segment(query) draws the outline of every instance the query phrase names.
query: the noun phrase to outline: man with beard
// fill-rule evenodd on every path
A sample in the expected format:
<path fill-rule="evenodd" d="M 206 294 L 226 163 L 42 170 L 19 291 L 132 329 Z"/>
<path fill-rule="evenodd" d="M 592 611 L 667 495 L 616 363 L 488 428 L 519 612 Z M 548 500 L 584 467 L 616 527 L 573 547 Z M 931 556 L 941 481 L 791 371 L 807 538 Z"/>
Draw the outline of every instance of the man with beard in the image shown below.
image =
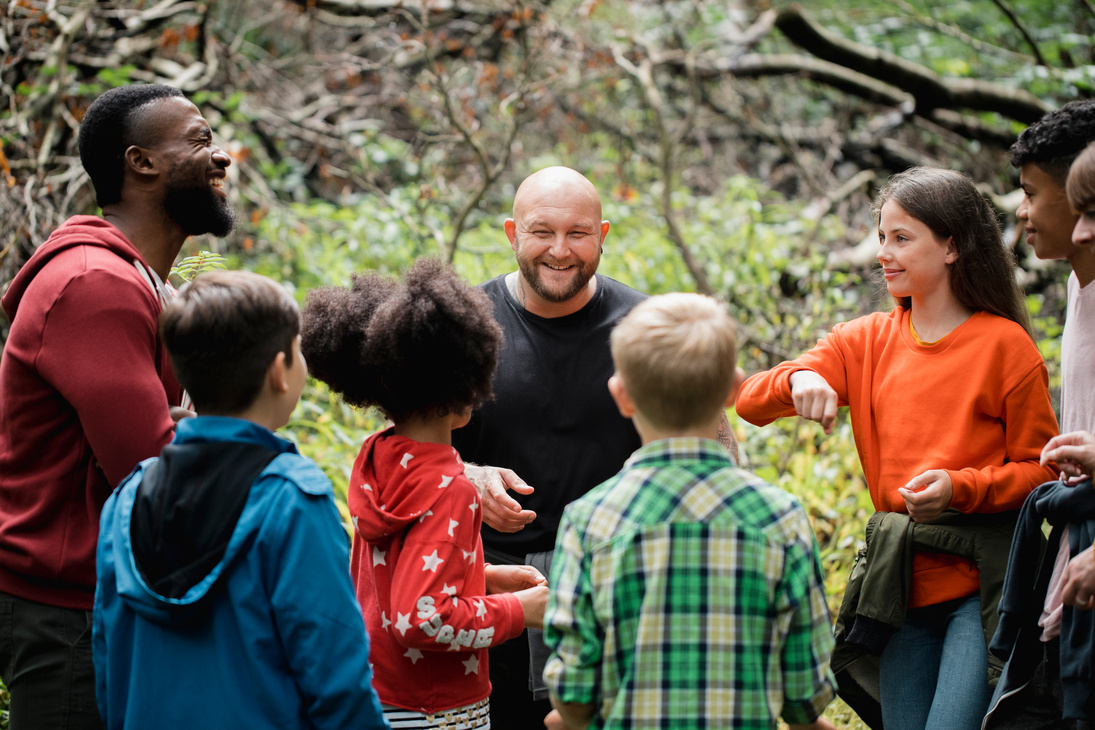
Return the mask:
<path fill-rule="evenodd" d="M 630 421 L 619 414 L 606 385 L 613 371 L 608 335 L 617 322 L 647 296 L 596 272 L 610 223 L 603 219 L 600 197 L 591 182 L 575 170 L 553 166 L 529 175 L 516 192 L 512 217 L 504 223 L 519 269 L 482 285 L 494 305 L 494 314 L 505 335 L 493 388 L 496 397 L 474 413 L 468 426 L 453 432 L 453 444 L 468 464 L 466 472 L 482 496 L 484 557 L 493 564 L 531 564 L 547 575 L 559 521 L 565 506 L 616 473 L 641 442 Z M 548 654 L 538 630 L 528 639 L 522 637 L 490 650 L 491 726 L 504 729 L 540 726 L 551 708 L 541 673 Z M 732 449 L 733 437 L 724 417 L 720 430 L 724 445 Z"/>
<path fill-rule="evenodd" d="M 178 89 L 160 85 L 120 87 L 103 94 L 88 108 L 79 132 L 80 159 L 94 186 L 103 217 L 75 216 L 58 228 L 20 270 L 1 301 L 11 325 L 0 366 L 0 674 L 11 692 L 10 722 L 13 729 L 101 728 L 96 702 L 91 647 L 96 545 L 101 507 L 114 487 L 143 459 L 157 455 L 173 434 L 175 420 L 189 413 L 158 333 L 158 316 L 173 290 L 164 282 L 187 236 L 210 232 L 223 237 L 236 222 L 222 187 L 231 158 L 213 143 L 211 129 L 198 110 Z"/>

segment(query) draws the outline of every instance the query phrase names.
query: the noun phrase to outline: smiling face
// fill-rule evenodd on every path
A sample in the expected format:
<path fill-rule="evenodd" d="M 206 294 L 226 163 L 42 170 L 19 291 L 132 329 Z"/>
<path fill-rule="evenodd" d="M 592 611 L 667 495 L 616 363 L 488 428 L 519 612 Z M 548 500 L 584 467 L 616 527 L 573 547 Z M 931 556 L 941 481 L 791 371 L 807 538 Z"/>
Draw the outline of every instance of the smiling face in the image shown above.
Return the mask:
<path fill-rule="evenodd" d="M 888 290 L 895 297 L 909 297 L 922 300 L 942 292 L 950 292 L 949 273 L 948 266 L 956 261 L 957 253 L 951 238 L 940 241 L 929 227 L 909 214 L 898 204 L 891 200 L 883 204 L 880 214 L 878 235 L 880 246 L 877 257 L 882 266 Z"/>
<path fill-rule="evenodd" d="M 565 168 L 550 168 L 527 178 L 519 190 L 514 205 L 514 217 L 506 221 L 506 231 L 516 256 L 520 278 L 540 304 L 584 303 L 592 294 L 591 280 L 598 267 L 603 239 L 609 228 L 609 222 L 601 220 L 600 200 L 591 184 L 580 174 Z"/>
<path fill-rule="evenodd" d="M 1071 258 L 1078 250 L 1072 239 L 1072 232 L 1078 219 L 1067 199 L 1064 185 L 1053 176 L 1040 168 L 1032 161 L 1021 166 L 1020 180 L 1024 198 L 1017 209 L 1016 214 L 1026 233 L 1026 242 L 1033 248 L 1037 258 L 1050 260 Z"/>
<path fill-rule="evenodd" d="M 161 141 L 151 149 L 166 159 L 167 171 L 163 184 L 164 206 L 169 216 L 179 224 L 188 235 L 211 233 L 217 236 L 227 235 L 235 225 L 236 217 L 223 188 L 227 168 L 231 163 L 230 157 L 214 143 L 210 127 L 194 104 L 180 96 L 159 101 L 156 109 L 149 114 L 148 121 L 153 127 L 152 137 Z"/>

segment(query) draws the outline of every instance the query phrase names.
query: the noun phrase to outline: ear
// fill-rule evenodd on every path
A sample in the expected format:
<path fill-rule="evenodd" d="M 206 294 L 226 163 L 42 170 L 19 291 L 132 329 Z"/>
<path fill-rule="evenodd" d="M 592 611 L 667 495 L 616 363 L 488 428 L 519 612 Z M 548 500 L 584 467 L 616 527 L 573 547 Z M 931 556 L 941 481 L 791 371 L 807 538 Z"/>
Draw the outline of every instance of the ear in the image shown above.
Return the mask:
<path fill-rule="evenodd" d="M 950 236 L 945 243 L 946 247 L 945 260 L 945 264 L 952 264 L 958 259 L 958 251 L 953 240 L 953 236 Z"/>
<path fill-rule="evenodd" d="M 745 378 L 745 373 L 742 368 L 737 367 L 733 375 L 731 388 L 724 406 L 727 408 L 735 407 L 736 397 Z"/>
<path fill-rule="evenodd" d="M 158 172 L 155 162 L 145 149 L 135 145 L 130 145 L 123 154 L 123 158 L 127 167 L 136 174 L 141 175 L 153 175 Z"/>
<path fill-rule="evenodd" d="M 286 369 L 287 367 L 286 356 L 284 352 L 278 352 L 268 368 L 267 373 L 267 382 L 273 393 L 280 395 L 289 391 L 289 384 L 286 378 Z"/>
<path fill-rule="evenodd" d="M 514 219 L 510 218 L 507 218 L 504 223 L 504 228 L 505 232 L 513 250 L 516 251 L 516 225 Z"/>
<path fill-rule="evenodd" d="M 635 413 L 635 407 L 626 389 L 624 382 L 618 374 L 614 374 L 608 381 L 608 388 L 613 399 L 621 415 L 625 418 L 632 418 Z"/>
<path fill-rule="evenodd" d="M 600 225 L 601 238 L 600 239 L 601 246 L 603 247 L 604 243 L 609 231 L 610 227 L 610 222 L 607 220 L 603 220 Z"/>

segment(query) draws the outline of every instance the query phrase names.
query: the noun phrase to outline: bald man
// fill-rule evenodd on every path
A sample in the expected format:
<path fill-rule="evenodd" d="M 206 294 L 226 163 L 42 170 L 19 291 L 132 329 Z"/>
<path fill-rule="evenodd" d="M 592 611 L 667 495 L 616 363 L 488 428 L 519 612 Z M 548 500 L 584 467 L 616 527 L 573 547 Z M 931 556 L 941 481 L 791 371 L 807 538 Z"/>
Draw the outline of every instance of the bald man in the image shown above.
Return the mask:
<path fill-rule="evenodd" d="M 494 314 L 505 334 L 494 384 L 495 398 L 475 412 L 469 425 L 453 433 L 453 443 L 469 466 L 466 473 L 482 494 L 485 558 L 493 564 L 531 564 L 547 574 L 563 507 L 616 473 L 641 442 L 630 421 L 619 414 L 606 386 L 613 369 L 609 347 L 609 332 L 645 295 L 596 272 L 611 223 L 602 219 L 602 205 L 595 187 L 581 174 L 566 167 L 549 167 L 531 175 L 520 185 L 504 228 L 516 258 L 518 270 L 486 282 L 482 287 L 494 304 Z M 492 726 L 501 730 L 538 727 L 551 708 L 541 674 L 546 654 L 538 631 L 532 631 L 531 644 L 535 663 L 530 672 L 530 642 L 519 638 L 490 651 Z M 723 421 L 724 444 L 733 444 L 729 424 Z"/>

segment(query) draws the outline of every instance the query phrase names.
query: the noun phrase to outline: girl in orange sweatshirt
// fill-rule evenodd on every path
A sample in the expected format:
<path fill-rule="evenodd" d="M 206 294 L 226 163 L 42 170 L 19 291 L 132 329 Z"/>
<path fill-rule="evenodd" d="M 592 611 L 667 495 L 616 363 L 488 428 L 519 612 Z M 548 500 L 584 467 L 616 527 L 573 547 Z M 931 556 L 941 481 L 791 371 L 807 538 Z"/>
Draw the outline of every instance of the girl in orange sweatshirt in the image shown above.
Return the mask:
<path fill-rule="evenodd" d="M 945 169 L 913 168 L 894 177 L 878 196 L 879 262 L 896 308 L 840 324 L 805 355 L 745 380 L 735 404 L 739 416 L 759 426 L 795 414 L 820 423 L 830 434 L 839 406 L 848 406 L 857 448 L 875 509 L 908 514 L 914 522 L 931 522 L 948 509 L 967 514 L 1017 510 L 1035 486 L 1056 476 L 1052 467 L 1039 466 L 1040 448 L 1059 431 L 1048 392 L 1048 373 L 1032 338 L 1023 298 L 1015 280 L 1014 256 L 1004 246 L 995 212 L 967 177 Z M 980 618 L 979 573 L 968 560 L 939 553 L 919 552 L 913 556 L 913 577 L 905 623 L 889 640 L 879 660 L 883 722 L 887 730 L 979 728 L 991 693 L 987 680 L 987 654 Z"/>

